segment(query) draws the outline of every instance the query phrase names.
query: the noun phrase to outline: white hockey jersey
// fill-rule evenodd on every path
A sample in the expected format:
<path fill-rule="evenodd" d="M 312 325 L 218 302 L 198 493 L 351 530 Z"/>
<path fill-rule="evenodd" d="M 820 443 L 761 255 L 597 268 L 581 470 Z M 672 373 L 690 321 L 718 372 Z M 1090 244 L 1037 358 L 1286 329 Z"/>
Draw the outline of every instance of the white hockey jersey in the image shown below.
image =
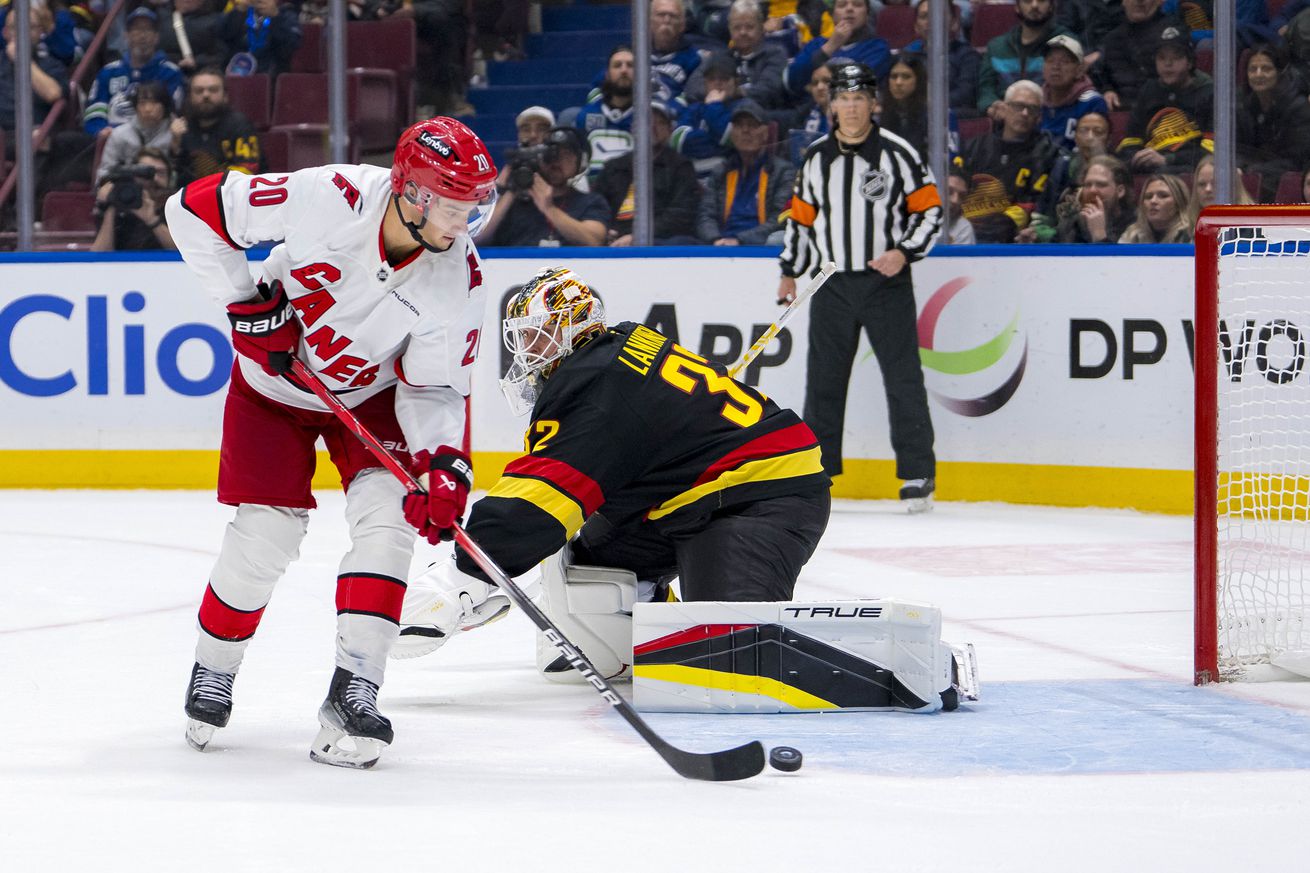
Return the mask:
<path fill-rule="evenodd" d="M 280 241 L 263 264 L 265 280 L 280 279 L 304 329 L 297 354 L 351 408 L 395 383 L 397 416 L 410 452 L 462 444 L 471 370 L 478 350 L 485 297 L 478 253 L 468 236 L 458 236 L 450 249 L 439 254 L 420 249 L 396 267 L 389 264 L 382 246 L 382 221 L 390 202 L 389 168 L 331 164 L 290 173 L 250 176 L 231 172 L 201 179 L 170 197 L 165 209 L 169 228 L 181 254 L 209 294 L 222 306 L 249 299 L 256 293 L 243 250 L 262 241 Z M 250 385 L 266 397 L 302 409 L 328 411 L 316 396 L 285 378 L 269 376 L 253 361 L 239 355 L 239 367 Z"/>

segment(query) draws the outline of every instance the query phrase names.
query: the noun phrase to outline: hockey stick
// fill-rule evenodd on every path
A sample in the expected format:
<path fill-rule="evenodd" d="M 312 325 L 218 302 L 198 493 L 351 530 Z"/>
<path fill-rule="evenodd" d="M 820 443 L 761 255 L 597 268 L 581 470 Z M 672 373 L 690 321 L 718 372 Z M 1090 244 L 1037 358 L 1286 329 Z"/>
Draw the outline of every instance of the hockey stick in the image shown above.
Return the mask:
<path fill-rule="evenodd" d="M 829 261 L 802 291 L 793 298 L 776 321 L 771 324 L 739 359 L 728 368 L 728 376 L 735 379 L 740 372 L 757 357 L 758 357 L 779 333 L 792 314 L 798 309 L 817 291 L 837 269 L 835 262 Z"/>
<path fill-rule="evenodd" d="M 748 778 L 760 773 L 765 765 L 764 749 L 759 740 L 719 752 L 695 753 L 674 747 L 658 735 L 541 610 L 508 575 L 457 523 L 453 528 L 456 542 L 529 618 L 566 659 L 606 701 L 610 703 L 619 713 L 676 772 L 687 778 L 711 781 L 730 781 Z M 317 375 L 293 356 L 292 371 L 411 493 L 423 490 L 421 484 L 322 382 Z"/>

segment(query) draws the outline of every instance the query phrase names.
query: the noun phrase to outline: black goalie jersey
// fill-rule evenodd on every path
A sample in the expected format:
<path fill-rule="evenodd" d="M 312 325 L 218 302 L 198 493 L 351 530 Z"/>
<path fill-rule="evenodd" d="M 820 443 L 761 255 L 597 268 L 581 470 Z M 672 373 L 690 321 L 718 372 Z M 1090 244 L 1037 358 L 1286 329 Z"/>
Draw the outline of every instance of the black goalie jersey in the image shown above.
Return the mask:
<path fill-rule="evenodd" d="M 519 575 L 563 546 L 581 527 L 586 518 L 599 510 L 614 527 L 643 522 L 669 528 L 694 523 L 720 508 L 783 495 L 811 493 L 829 488 L 816 437 L 795 413 L 725 375 L 727 369 L 681 347 L 648 327 L 626 322 L 613 327 L 572 354 L 544 384 L 524 441 L 528 453 L 510 463 L 499 481 L 473 509 L 467 530 L 511 575 Z M 470 558 L 459 554 L 460 570 L 478 573 Z"/>

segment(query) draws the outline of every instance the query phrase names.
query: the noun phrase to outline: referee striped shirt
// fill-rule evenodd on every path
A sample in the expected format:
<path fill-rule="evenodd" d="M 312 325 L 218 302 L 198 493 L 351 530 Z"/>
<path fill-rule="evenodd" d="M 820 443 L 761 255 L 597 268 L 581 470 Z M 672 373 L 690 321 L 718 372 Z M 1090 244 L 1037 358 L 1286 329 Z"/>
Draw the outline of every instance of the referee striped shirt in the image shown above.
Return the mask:
<path fill-rule="evenodd" d="M 826 261 L 834 261 L 842 272 L 869 271 L 868 262 L 898 247 L 910 264 L 926 256 L 943 226 L 944 211 L 934 178 L 915 148 L 898 136 L 875 125 L 867 139 L 857 147 L 843 146 L 832 133 L 811 145 L 803 161 L 785 224 L 784 247 L 779 261 L 784 275 L 794 277 L 812 274 Z"/>

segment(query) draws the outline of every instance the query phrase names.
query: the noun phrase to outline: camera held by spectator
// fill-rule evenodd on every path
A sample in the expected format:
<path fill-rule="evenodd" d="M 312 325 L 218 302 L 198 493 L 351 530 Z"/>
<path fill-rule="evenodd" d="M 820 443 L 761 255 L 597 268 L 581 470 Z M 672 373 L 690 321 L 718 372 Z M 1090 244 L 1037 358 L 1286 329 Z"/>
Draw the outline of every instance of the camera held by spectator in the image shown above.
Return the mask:
<path fill-rule="evenodd" d="M 172 191 L 172 176 L 169 160 L 161 150 L 145 147 L 137 155 L 133 164 L 115 168 L 108 173 L 98 190 L 97 209 L 100 219 L 100 226 L 92 246 L 94 251 L 175 249 L 174 243 L 163 216 L 163 205 Z"/>
<path fill-rule="evenodd" d="M 506 187 L 514 196 L 523 202 L 531 199 L 531 191 L 535 178 L 545 163 L 557 162 L 560 146 L 557 144 L 540 143 L 506 151 L 507 165 Z"/>
<path fill-rule="evenodd" d="M 506 186 L 515 196 L 499 198 L 491 218 L 478 241 L 479 245 L 520 246 L 598 245 L 604 244 L 610 210 L 604 198 L 598 194 L 581 191 L 573 185 L 587 169 L 590 148 L 582 132 L 572 127 L 554 127 L 547 133 L 543 142 L 522 147 L 509 153 Z"/>
<path fill-rule="evenodd" d="M 139 209 L 143 206 L 145 190 L 140 180 L 154 180 L 156 168 L 148 164 L 132 164 L 115 168 L 106 173 L 102 181 L 111 185 L 104 201 L 107 206 L 115 208 L 123 212 L 131 212 Z"/>

